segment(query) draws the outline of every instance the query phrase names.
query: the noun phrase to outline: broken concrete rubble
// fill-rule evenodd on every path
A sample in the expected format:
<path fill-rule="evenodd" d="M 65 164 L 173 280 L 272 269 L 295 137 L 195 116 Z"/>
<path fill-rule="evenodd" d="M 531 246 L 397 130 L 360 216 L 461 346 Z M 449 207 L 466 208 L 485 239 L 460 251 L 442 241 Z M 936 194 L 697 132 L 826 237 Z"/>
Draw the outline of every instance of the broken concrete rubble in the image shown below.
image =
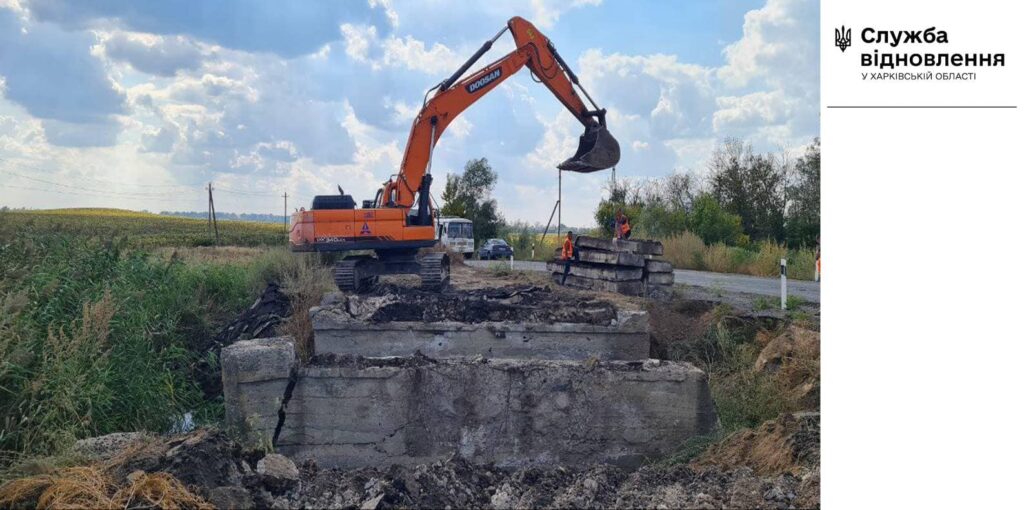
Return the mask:
<path fill-rule="evenodd" d="M 325 296 L 320 308 L 330 308 L 336 319 L 372 323 L 383 323 L 403 321 L 481 323 L 490 322 L 557 323 L 574 323 L 609 326 L 617 319 L 617 311 L 610 302 L 579 295 L 556 295 L 550 288 L 527 285 L 519 285 L 471 290 L 446 289 L 442 293 L 392 285 L 378 285 L 371 293 L 347 295 L 342 293 L 333 293 Z"/>
<path fill-rule="evenodd" d="M 265 341 L 240 342 L 224 350 L 224 385 L 239 390 L 226 395 L 227 415 L 237 429 L 249 431 L 251 440 L 268 441 L 278 432 L 277 450 L 299 460 L 314 459 L 321 466 L 354 467 L 431 462 L 456 452 L 473 462 L 491 462 L 501 466 L 609 463 L 631 466 L 673 450 L 689 437 L 707 433 L 715 427 L 716 419 L 705 373 L 689 364 L 650 360 L 602 362 L 464 359 L 441 360 L 345 357 L 315 360 L 310 366 L 299 367 L 292 348 L 279 338 Z M 262 357 L 278 360 L 291 357 L 291 364 L 274 363 L 242 374 L 237 370 L 253 365 L 238 361 Z M 295 387 L 287 403 L 281 383 L 295 370 Z M 280 421 L 271 418 L 280 407 L 284 412 Z M 275 395 L 268 389 L 274 386 L 281 391 Z"/>

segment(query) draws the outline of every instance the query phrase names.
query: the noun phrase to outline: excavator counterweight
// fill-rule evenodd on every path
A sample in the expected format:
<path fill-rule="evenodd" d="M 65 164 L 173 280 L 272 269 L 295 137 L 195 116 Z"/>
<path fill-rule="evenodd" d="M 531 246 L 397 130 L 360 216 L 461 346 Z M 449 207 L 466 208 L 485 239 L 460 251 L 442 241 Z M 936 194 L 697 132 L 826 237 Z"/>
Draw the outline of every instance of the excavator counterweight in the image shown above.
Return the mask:
<path fill-rule="evenodd" d="M 493 38 L 489 40 L 450 76 L 428 91 L 421 109 L 413 123 L 399 172 L 383 184 L 373 200 L 364 200 L 362 208 L 356 209 L 354 200 L 339 189 L 341 196 L 322 196 L 313 201 L 313 210 L 301 210 L 293 215 L 289 237 L 292 251 L 372 251 L 374 255 L 349 256 L 335 267 L 335 281 L 342 290 L 357 291 L 365 288 L 383 274 L 418 274 L 425 288 L 441 289 L 447 284 L 450 272 L 448 256 L 443 253 L 421 253 L 420 249 L 435 246 L 437 237 L 436 220 L 430 196 L 431 177 L 430 170 L 434 147 L 444 131 L 462 112 L 509 77 L 526 67 L 538 82 L 546 86 L 585 128 L 576 153 L 557 166 L 560 170 L 587 173 L 611 168 L 619 162 L 619 143 L 608 133 L 605 110 L 598 107 L 552 44 L 534 25 L 519 17 L 513 17 Z M 463 76 L 506 30 L 511 33 L 516 45 L 515 50 L 467 76 Z M 576 90 L 582 92 L 592 108 L 588 108 Z"/>

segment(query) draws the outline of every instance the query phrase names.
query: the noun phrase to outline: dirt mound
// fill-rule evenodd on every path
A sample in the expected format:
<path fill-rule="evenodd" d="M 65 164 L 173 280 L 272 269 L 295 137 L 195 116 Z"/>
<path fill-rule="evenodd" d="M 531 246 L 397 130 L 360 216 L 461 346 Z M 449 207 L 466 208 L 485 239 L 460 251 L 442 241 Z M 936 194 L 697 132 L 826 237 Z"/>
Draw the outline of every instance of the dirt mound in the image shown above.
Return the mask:
<path fill-rule="evenodd" d="M 0 487 L 0 508 L 140 508 L 212 509 L 215 508 L 202 497 L 193 492 L 174 476 L 165 472 L 147 473 L 137 470 L 120 481 L 99 465 L 64 468 L 54 473 L 10 481 Z"/>
<path fill-rule="evenodd" d="M 561 322 L 609 325 L 618 317 L 613 303 L 581 296 L 555 293 L 548 287 L 522 285 L 464 290 L 449 288 L 440 293 L 389 284 L 381 284 L 367 294 L 339 296 L 336 306 L 354 320 L 372 322 L 415 321 L 432 322 L 453 321 L 469 323 L 492 322 L 523 322 L 548 323 Z"/>
<path fill-rule="evenodd" d="M 754 508 L 817 507 L 819 479 L 815 471 L 798 476 L 788 473 L 759 475 L 747 467 L 735 468 L 649 465 L 633 472 L 605 465 L 576 469 L 558 467 L 509 469 L 474 465 L 456 456 L 427 465 L 353 469 L 319 469 L 310 461 L 299 468 L 299 480 L 285 488 L 271 486 L 265 477 L 252 468 L 264 454 L 244 451 L 221 432 L 202 430 L 168 439 L 137 442 L 106 462 L 71 471 L 16 480 L 0 488 L 0 507 L 35 506 L 57 478 L 67 479 L 58 502 L 93 507 L 152 507 L 162 497 L 182 508 L 207 508 L 207 499 L 221 505 L 286 508 L 594 508 Z"/>
<path fill-rule="evenodd" d="M 206 429 L 200 429 L 191 433 L 154 441 L 136 443 L 109 460 L 106 467 L 117 480 L 127 479 L 133 472 L 167 472 L 206 497 L 214 487 L 241 484 L 244 473 L 252 470 L 244 460 L 242 449 L 223 432 Z"/>
<path fill-rule="evenodd" d="M 713 466 L 723 469 L 733 469 L 744 466 L 749 467 L 758 475 L 771 475 L 804 473 L 817 467 L 820 459 L 820 413 L 795 413 L 783 415 L 776 420 L 770 420 L 753 430 L 743 430 L 712 446 L 690 464 L 699 470 Z"/>
<path fill-rule="evenodd" d="M 631 473 L 611 466 L 597 466 L 579 471 L 561 468 L 504 470 L 488 466 L 473 466 L 455 457 L 430 465 L 352 470 L 317 470 L 311 465 L 303 469 L 303 482 L 300 489 L 275 504 L 324 508 L 397 508 L 402 507 L 453 508 L 791 508 L 798 500 L 817 507 L 817 494 L 802 493 L 803 479 L 787 474 L 771 477 L 758 477 L 748 468 L 728 472 L 713 470 L 697 471 L 685 466 L 648 466 Z"/>
<path fill-rule="evenodd" d="M 275 328 L 291 315 L 291 305 L 289 297 L 281 290 L 279 285 L 275 283 L 269 283 L 257 300 L 246 310 L 217 334 L 215 341 L 218 347 L 229 345 L 239 340 L 277 336 Z"/>
<path fill-rule="evenodd" d="M 764 346 L 754 364 L 755 371 L 777 374 L 779 380 L 790 393 L 793 399 L 806 409 L 817 409 L 820 404 L 820 336 L 819 332 L 791 325 L 773 337 L 759 333 L 756 341 Z"/>

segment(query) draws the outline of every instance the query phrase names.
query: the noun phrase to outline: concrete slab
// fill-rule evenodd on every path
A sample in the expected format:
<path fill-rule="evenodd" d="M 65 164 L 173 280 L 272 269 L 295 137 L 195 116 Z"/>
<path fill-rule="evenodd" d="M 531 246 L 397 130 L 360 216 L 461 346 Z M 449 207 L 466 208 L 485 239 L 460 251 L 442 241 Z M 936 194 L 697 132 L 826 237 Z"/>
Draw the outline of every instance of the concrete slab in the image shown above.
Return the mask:
<path fill-rule="evenodd" d="M 314 308 L 311 312 L 316 354 L 355 355 L 369 357 L 409 356 L 418 351 L 433 358 L 470 357 L 570 360 L 583 360 L 593 357 L 609 360 L 631 360 L 648 358 L 650 349 L 649 325 L 646 311 L 619 311 L 611 326 L 577 323 L 483 322 L 479 323 L 398 321 L 377 323 L 350 320 L 349 316 L 329 308 Z"/>
<path fill-rule="evenodd" d="M 625 240 L 605 239 L 586 236 L 578 236 L 576 240 L 576 246 L 583 248 L 588 248 L 611 252 L 624 252 L 645 255 L 663 255 L 664 251 L 662 243 L 658 241 L 642 240 Z"/>
<path fill-rule="evenodd" d="M 619 266 L 644 267 L 647 260 L 644 255 L 634 253 L 620 252 L 610 252 L 593 249 L 581 248 L 577 248 L 576 253 L 578 261 Z M 560 260 L 561 256 L 561 248 L 556 250 L 554 258 L 556 262 Z"/>
<path fill-rule="evenodd" d="M 645 273 L 672 273 L 673 267 L 669 262 L 662 260 L 647 259 L 645 265 Z"/>
<path fill-rule="evenodd" d="M 270 445 L 279 417 L 279 412 L 298 363 L 293 341 L 290 336 L 239 341 L 222 349 L 221 354 L 222 379 L 225 402 L 232 405 L 225 405 L 225 417 L 228 428 L 258 444 Z"/>
<path fill-rule="evenodd" d="M 587 278 L 570 274 L 565 280 L 564 286 L 588 290 L 616 293 L 633 296 L 642 296 L 644 293 L 644 285 L 642 281 L 620 281 L 618 282 Z M 562 272 L 552 273 L 552 281 L 558 284 L 562 283 Z"/>
<path fill-rule="evenodd" d="M 346 358 L 300 369 L 275 449 L 299 461 L 314 459 L 319 466 L 343 468 L 428 463 L 456 452 L 473 462 L 512 467 L 531 465 L 570 465 L 605 463 L 632 466 L 672 452 L 688 438 L 713 431 L 717 422 L 705 374 L 694 366 L 654 360 L 629 362 L 599 362 L 520 360 L 459 360 L 389 359 L 366 360 Z M 259 403 L 253 398 L 226 401 L 228 408 L 239 405 L 273 407 L 274 402 Z M 248 407 L 239 413 L 250 414 Z"/>
<path fill-rule="evenodd" d="M 322 306 L 311 309 L 310 314 L 314 337 L 314 354 L 355 355 L 369 357 L 410 356 L 418 351 L 434 358 L 483 356 L 493 358 L 580 360 L 596 356 L 602 359 L 646 359 L 650 346 L 648 319 L 644 311 L 618 308 L 608 301 L 582 296 L 555 294 L 550 289 L 531 285 L 525 286 L 439 293 L 427 293 L 402 289 L 382 289 L 378 294 L 362 295 L 331 294 L 322 301 Z"/>
<path fill-rule="evenodd" d="M 640 280 L 643 276 L 643 269 L 639 267 L 631 267 L 613 266 L 573 261 L 570 266 L 570 270 L 569 274 L 586 278 L 599 279 L 611 281 L 631 281 Z M 547 269 L 552 272 L 560 273 L 564 272 L 564 262 L 550 261 L 547 265 Z"/>
<path fill-rule="evenodd" d="M 645 281 L 651 284 L 660 285 L 672 285 L 674 282 L 674 275 L 670 272 L 665 273 L 650 273 L 644 276 Z"/>

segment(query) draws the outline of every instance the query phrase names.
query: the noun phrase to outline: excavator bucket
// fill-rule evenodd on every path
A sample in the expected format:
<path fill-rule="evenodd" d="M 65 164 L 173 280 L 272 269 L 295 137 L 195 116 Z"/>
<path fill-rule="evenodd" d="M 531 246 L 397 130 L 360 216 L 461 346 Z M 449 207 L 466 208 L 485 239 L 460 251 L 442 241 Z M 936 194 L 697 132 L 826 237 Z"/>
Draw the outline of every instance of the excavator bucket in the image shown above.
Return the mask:
<path fill-rule="evenodd" d="M 587 127 L 584 134 L 580 136 L 580 143 L 575 155 L 557 166 L 561 170 L 586 173 L 607 169 L 617 164 L 620 158 L 620 149 L 617 140 L 610 134 L 605 126 L 601 125 Z"/>

